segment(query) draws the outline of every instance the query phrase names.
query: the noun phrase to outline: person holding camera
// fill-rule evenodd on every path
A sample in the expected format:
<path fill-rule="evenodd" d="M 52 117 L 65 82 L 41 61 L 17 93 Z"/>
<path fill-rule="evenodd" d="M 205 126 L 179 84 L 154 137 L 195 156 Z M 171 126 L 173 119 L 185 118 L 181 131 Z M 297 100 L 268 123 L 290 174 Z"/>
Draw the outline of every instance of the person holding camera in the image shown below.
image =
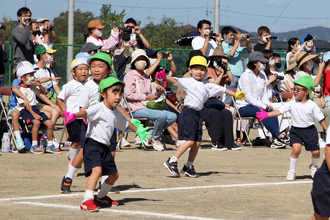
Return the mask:
<path fill-rule="evenodd" d="M 33 64 L 35 63 L 33 55 L 34 53 L 33 40 L 31 35 L 30 34 L 31 13 L 30 9 L 29 9 L 25 7 L 21 7 L 17 12 L 17 18 L 19 22 L 19 25 L 12 29 L 12 38 L 14 51 L 13 53 L 14 65 L 13 69 L 15 70 L 18 63 L 22 61 L 28 61 Z"/>
<path fill-rule="evenodd" d="M 270 31 L 268 27 L 264 26 L 260 26 L 262 27 L 259 27 L 257 32 L 258 32 L 259 41 L 254 47 L 254 51 L 259 51 L 261 52 L 266 49 L 267 50 L 269 50 L 273 52 L 273 50 L 271 46 L 271 39 L 277 39 L 277 37 L 273 37 L 270 35 Z"/>
<path fill-rule="evenodd" d="M 38 27 L 39 25 L 40 34 L 40 38 L 42 42 L 42 44 L 46 44 L 51 48 L 53 47 L 53 43 L 57 37 L 56 33 L 55 32 L 55 28 L 51 26 L 51 24 L 48 18 L 38 18 L 37 21 Z"/>
<path fill-rule="evenodd" d="M 222 43 L 222 47 L 225 55 L 229 57 L 230 59 L 228 63 L 228 69 L 231 70 L 232 76 L 233 74 L 233 79 L 227 88 L 230 90 L 237 88 L 239 78 L 243 73 L 244 71 L 240 53 L 252 53 L 250 41 L 249 34 L 245 33 L 244 36 L 247 42 L 247 48 L 243 47 L 240 46 L 241 42 L 243 38 L 242 34 L 240 32 L 229 26 L 225 26 L 221 31 L 221 34 L 224 40 Z M 224 103 L 227 104 L 232 105 L 232 100 L 230 96 L 226 96 Z M 236 41 L 235 38 L 235 33 L 236 35 Z"/>
<path fill-rule="evenodd" d="M 213 55 L 214 50 L 220 47 L 222 47 L 221 44 L 221 35 L 218 33 L 212 33 L 211 30 L 211 22 L 207 20 L 202 20 L 197 23 L 198 32 L 201 34 L 197 37 L 196 37 L 192 40 L 192 44 L 193 50 L 201 50 L 204 56 L 208 57 L 209 56 Z M 215 42 L 211 37 L 211 36 L 215 37 Z"/>
<path fill-rule="evenodd" d="M 136 20 L 132 18 L 128 18 L 125 22 L 124 26 L 126 30 L 127 29 L 131 29 L 128 32 L 134 36 L 132 37 L 136 39 L 131 39 L 137 41 L 137 45 L 138 49 L 146 49 L 150 47 L 150 45 L 148 41 L 143 35 L 139 26 L 137 26 L 137 24 Z M 136 35 L 137 33 L 137 37 Z"/>

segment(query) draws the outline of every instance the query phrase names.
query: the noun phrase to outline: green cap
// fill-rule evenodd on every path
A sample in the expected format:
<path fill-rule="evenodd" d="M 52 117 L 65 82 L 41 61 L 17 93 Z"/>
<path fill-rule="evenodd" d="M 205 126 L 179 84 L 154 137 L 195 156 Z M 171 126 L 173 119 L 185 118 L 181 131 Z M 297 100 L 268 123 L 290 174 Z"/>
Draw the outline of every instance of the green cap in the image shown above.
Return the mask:
<path fill-rule="evenodd" d="M 115 77 L 111 76 L 112 77 L 108 77 L 100 81 L 98 91 L 100 93 L 106 89 L 107 88 L 108 88 L 117 83 L 119 83 L 123 85 L 123 87 L 125 87 L 125 83 L 124 82 L 119 80 Z M 100 100 L 101 98 L 101 94 L 99 98 Z"/>
<path fill-rule="evenodd" d="M 38 56 L 39 55 L 47 52 L 47 49 L 41 44 L 39 44 L 35 49 L 35 54 Z"/>
<path fill-rule="evenodd" d="M 90 58 L 89 57 L 88 62 L 89 66 L 90 64 L 93 59 L 98 59 L 103 61 L 107 63 L 111 69 L 112 63 L 112 61 L 110 57 L 107 53 L 99 52 L 95 54 Z"/>
<path fill-rule="evenodd" d="M 307 88 L 309 91 L 309 96 L 313 101 L 312 92 L 312 91 L 315 87 L 315 83 L 311 76 L 303 76 L 301 77 L 297 80 L 292 83 L 297 84 Z"/>

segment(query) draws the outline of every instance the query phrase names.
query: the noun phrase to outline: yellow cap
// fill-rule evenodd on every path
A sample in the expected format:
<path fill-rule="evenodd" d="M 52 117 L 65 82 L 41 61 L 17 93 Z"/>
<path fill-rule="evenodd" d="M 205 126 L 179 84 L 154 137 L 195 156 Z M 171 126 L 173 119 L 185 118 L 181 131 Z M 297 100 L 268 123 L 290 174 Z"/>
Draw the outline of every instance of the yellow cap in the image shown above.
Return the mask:
<path fill-rule="evenodd" d="M 191 58 L 189 66 L 197 65 L 201 65 L 207 67 L 207 59 L 203 56 L 195 56 Z"/>

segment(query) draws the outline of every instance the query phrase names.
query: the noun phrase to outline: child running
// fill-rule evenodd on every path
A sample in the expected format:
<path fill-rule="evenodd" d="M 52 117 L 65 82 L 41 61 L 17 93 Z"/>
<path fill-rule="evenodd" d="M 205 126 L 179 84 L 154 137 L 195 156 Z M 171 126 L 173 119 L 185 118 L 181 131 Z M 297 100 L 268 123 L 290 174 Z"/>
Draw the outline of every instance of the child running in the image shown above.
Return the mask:
<path fill-rule="evenodd" d="M 99 103 L 77 113 L 70 114 L 66 123 L 69 123 L 76 118 L 86 118 L 89 124 L 87 129 L 85 145 L 84 146 L 84 160 L 85 176 L 88 177 L 86 189 L 83 202 L 81 203 L 80 208 L 91 212 L 97 211 L 100 209 L 96 205 L 118 206 L 118 202 L 113 200 L 107 196 L 107 194 L 119 176 L 114 159 L 114 158 L 110 149 L 110 140 L 114 130 L 116 128 L 123 130 L 127 128 L 135 132 L 143 140 L 147 138 L 147 136 L 151 134 L 146 131 L 150 128 L 137 127 L 124 118 L 120 112 L 115 108 L 120 104 L 125 84 L 114 77 L 108 77 L 100 82 L 98 91 L 100 92 L 100 102 Z M 108 175 L 108 177 L 102 185 L 98 195 L 94 196 L 94 190 L 99 179 L 103 175 Z"/>
<path fill-rule="evenodd" d="M 295 180 L 296 176 L 296 166 L 303 142 L 307 151 L 311 151 L 312 157 L 312 163 L 309 167 L 312 179 L 318 167 L 318 163 L 320 158 L 320 153 L 318 141 L 318 136 L 316 128 L 314 125 L 314 119 L 318 121 L 326 132 L 328 127 L 324 119 L 324 116 L 316 103 L 311 100 L 312 96 L 311 92 L 315 86 L 314 80 L 309 76 L 302 76 L 296 81 L 294 81 L 294 98 L 279 109 L 268 113 L 261 109 L 261 112 L 257 112 L 257 116 L 260 121 L 269 117 L 275 117 L 283 114 L 289 110 L 291 114 L 292 126 L 290 130 L 290 144 L 292 147 L 292 152 L 290 158 L 290 170 L 288 171 L 286 179 L 289 181 Z"/>
<path fill-rule="evenodd" d="M 177 167 L 178 160 L 185 151 L 189 148 L 191 148 L 189 154 L 187 164 L 183 166 L 182 173 L 190 177 L 197 177 L 199 176 L 195 171 L 193 164 L 201 142 L 202 136 L 202 120 L 198 113 L 202 109 L 205 102 L 208 98 L 215 96 L 219 96 L 223 93 L 236 97 L 238 99 L 244 99 L 245 92 L 233 92 L 221 86 L 205 81 L 207 70 L 206 72 L 207 64 L 207 58 L 204 56 L 197 55 L 199 56 L 193 56 L 190 61 L 188 70 L 192 74 L 192 78 L 174 78 L 169 76 L 162 72 L 156 74 L 156 79 L 164 79 L 184 90 L 186 94 L 184 101 L 185 105 L 178 119 L 178 140 L 186 140 L 185 144 L 180 145 L 173 157 L 168 159 L 164 164 L 164 165 L 170 172 L 176 176 L 180 176 Z"/>

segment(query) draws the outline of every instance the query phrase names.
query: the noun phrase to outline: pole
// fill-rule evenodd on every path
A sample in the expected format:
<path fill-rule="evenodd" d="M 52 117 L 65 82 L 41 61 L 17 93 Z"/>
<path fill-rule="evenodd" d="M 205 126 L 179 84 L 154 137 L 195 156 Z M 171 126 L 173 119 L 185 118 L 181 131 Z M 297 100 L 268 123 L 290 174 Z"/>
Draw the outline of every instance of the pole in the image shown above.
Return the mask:
<path fill-rule="evenodd" d="M 219 33 L 219 29 L 220 25 L 219 26 L 220 18 L 220 0 L 214 0 L 214 28 L 213 26 L 214 33 Z"/>
<path fill-rule="evenodd" d="M 68 17 L 68 43 L 69 45 L 73 45 L 74 43 L 74 0 L 69 0 Z M 67 77 L 66 82 L 67 82 L 72 79 L 71 70 L 71 63 L 73 59 L 73 46 L 68 46 L 67 49 Z"/>

